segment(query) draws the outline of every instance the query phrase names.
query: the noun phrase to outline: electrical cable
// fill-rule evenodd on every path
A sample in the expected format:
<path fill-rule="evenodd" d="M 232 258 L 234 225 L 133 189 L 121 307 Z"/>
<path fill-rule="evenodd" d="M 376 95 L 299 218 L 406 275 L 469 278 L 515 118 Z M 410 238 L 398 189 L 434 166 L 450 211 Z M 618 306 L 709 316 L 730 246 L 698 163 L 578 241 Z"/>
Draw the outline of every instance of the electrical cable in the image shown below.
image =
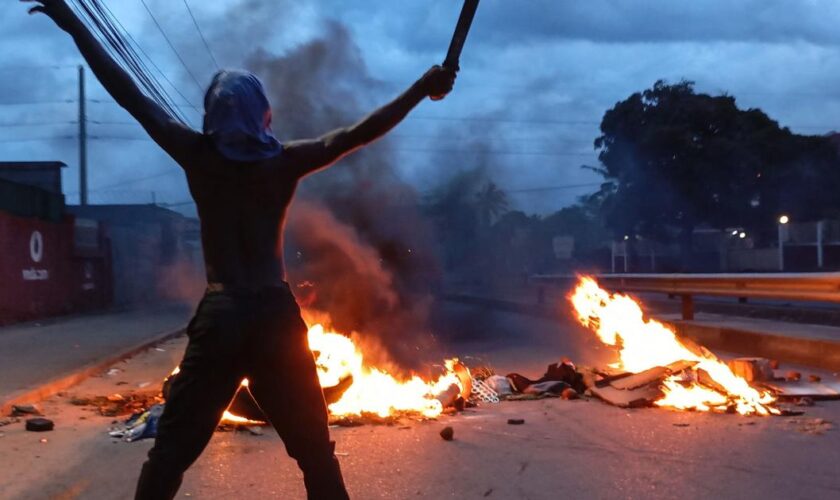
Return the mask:
<path fill-rule="evenodd" d="M 217 71 L 221 69 L 211 49 L 207 40 L 204 35 L 202 30 L 199 25 L 187 0 L 182 0 L 196 29 L 202 41 L 204 46 L 214 65 Z"/>

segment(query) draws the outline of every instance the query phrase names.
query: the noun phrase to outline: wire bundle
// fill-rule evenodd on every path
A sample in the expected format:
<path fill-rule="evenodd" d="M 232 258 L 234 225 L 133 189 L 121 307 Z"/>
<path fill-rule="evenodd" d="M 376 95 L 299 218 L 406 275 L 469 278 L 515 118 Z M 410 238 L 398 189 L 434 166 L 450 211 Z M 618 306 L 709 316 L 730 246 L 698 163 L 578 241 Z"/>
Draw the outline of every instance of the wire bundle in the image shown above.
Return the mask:
<path fill-rule="evenodd" d="M 179 105 L 158 77 L 158 74 L 189 107 L 199 111 L 197 107 L 191 102 L 165 74 L 130 34 L 103 0 L 70 0 L 69 3 L 103 46 L 120 65 L 131 75 L 142 91 L 175 118 L 185 124 L 188 122 Z M 202 87 L 198 80 L 166 34 L 145 0 L 140 1 L 166 41 L 200 91 Z M 184 0 L 191 17 L 214 64 L 219 67 L 188 5 Z"/>

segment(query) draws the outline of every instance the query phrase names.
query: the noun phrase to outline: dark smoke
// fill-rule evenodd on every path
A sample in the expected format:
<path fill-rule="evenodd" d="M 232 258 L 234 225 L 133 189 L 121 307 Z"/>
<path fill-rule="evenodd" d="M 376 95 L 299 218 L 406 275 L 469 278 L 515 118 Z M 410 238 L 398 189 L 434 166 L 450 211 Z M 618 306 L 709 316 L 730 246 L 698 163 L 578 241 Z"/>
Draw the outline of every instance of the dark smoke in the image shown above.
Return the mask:
<path fill-rule="evenodd" d="M 336 329 L 345 332 L 358 332 L 361 337 L 381 345 L 388 354 L 404 367 L 417 368 L 422 360 L 439 359 L 434 337 L 429 333 L 427 323 L 432 289 L 440 276 L 430 223 L 420 215 L 418 194 L 397 174 L 395 158 L 387 143 L 383 142 L 351 156 L 329 170 L 314 175 L 304 181 L 289 216 L 286 247 L 289 278 L 303 304 L 329 313 Z M 352 124 L 381 103 L 372 98 L 374 94 L 381 100 L 383 85 L 370 76 L 359 50 L 347 29 L 339 23 L 327 22 L 323 35 L 280 56 L 258 49 L 247 58 L 246 67 L 260 76 L 271 94 L 274 111 L 275 131 L 284 139 L 318 136 L 336 127 Z"/>

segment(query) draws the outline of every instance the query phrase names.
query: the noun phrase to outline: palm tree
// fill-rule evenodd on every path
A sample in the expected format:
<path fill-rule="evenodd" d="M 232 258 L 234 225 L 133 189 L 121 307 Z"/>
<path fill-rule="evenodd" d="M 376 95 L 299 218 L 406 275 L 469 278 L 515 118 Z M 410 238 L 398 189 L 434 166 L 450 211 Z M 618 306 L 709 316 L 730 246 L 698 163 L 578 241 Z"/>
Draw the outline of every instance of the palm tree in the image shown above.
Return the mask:
<path fill-rule="evenodd" d="M 499 189 L 495 183 L 489 181 L 476 195 L 476 208 L 481 222 L 485 227 L 489 227 L 495 219 L 508 211 L 509 207 L 507 196 L 505 192 Z"/>

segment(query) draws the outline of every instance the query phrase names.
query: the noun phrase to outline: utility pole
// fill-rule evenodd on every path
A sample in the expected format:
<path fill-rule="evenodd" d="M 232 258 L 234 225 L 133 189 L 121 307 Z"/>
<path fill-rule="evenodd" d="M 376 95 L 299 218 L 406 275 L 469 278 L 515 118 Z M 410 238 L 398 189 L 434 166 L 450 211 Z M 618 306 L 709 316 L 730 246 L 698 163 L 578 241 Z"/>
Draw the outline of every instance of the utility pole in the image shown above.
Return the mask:
<path fill-rule="evenodd" d="M 84 66 L 80 65 L 78 69 L 79 71 L 79 114 L 78 118 L 79 128 L 79 183 L 80 205 L 84 206 L 88 205 L 87 159 L 87 143 L 86 110 L 85 75 Z"/>

